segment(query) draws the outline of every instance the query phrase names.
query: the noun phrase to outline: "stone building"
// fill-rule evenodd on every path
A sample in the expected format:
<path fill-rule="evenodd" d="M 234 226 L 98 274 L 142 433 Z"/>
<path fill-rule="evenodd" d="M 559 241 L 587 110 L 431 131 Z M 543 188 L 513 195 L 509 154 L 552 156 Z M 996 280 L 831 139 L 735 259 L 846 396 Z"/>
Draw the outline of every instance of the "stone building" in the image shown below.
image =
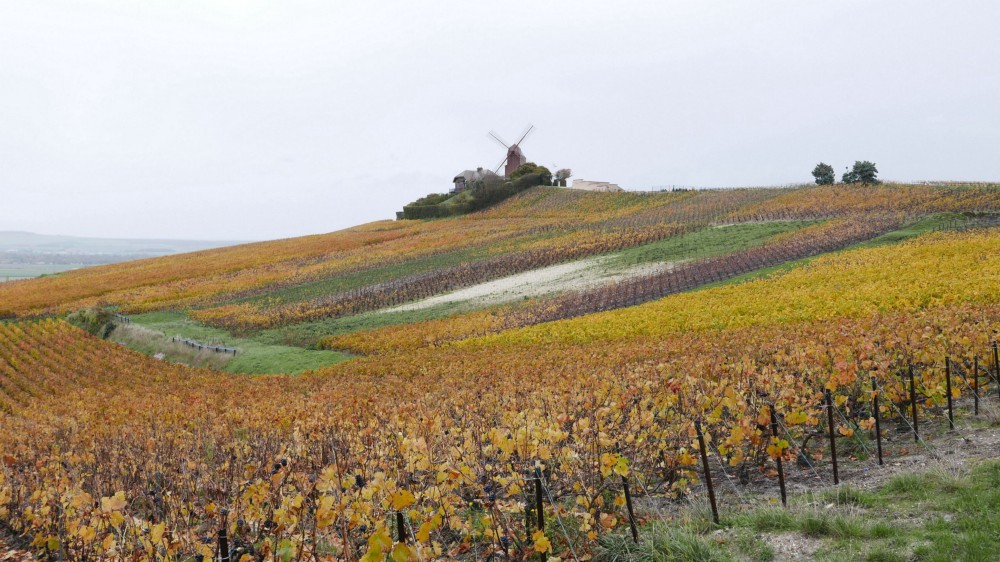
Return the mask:
<path fill-rule="evenodd" d="M 457 175 L 453 179 L 454 186 L 450 193 L 458 193 L 470 188 L 476 182 L 492 177 L 498 176 L 490 170 L 485 170 L 481 166 L 475 170 L 466 170 Z"/>

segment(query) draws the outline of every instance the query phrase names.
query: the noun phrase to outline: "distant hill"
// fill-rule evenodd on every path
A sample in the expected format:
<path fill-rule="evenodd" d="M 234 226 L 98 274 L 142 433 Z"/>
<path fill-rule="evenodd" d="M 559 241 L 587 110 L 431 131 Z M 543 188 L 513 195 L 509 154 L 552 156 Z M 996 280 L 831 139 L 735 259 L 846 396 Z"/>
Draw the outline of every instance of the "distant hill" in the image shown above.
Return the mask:
<path fill-rule="evenodd" d="M 149 257 L 196 251 L 238 244 L 243 242 L 235 241 L 176 240 L 168 239 L 126 239 L 81 237 L 61 235 L 49 235 L 18 231 L 0 231 L 0 255 L 10 253 L 106 255 L 110 254 Z"/>
<path fill-rule="evenodd" d="M 0 281 L 36 277 L 43 274 L 51 274 L 84 266 L 99 265 L 196 251 L 234 245 L 241 242 L 233 241 L 178 240 L 164 239 L 123 239 L 80 237 L 63 235 L 49 235 L 20 231 L 0 231 Z"/>

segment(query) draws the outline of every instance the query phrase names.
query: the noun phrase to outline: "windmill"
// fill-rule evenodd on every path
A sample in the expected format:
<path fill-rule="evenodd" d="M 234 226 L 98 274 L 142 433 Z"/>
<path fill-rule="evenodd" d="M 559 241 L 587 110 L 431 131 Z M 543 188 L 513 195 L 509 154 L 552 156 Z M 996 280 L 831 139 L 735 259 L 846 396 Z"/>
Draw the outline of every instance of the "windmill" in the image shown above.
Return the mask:
<path fill-rule="evenodd" d="M 509 144 L 499 137 L 494 131 L 490 131 L 489 135 L 504 147 L 507 151 L 505 158 L 495 169 L 495 173 L 499 173 L 500 168 L 504 167 L 504 177 L 509 177 L 514 170 L 527 161 L 520 147 L 521 144 L 534 129 L 533 125 L 529 124 L 517 142 L 512 144 Z"/>

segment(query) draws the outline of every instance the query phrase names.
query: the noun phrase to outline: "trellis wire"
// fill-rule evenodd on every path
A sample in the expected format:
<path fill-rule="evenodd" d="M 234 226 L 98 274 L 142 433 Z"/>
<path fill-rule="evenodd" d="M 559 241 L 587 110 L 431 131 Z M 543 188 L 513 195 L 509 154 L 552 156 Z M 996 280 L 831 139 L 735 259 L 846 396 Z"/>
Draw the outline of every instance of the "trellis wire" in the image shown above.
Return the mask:
<path fill-rule="evenodd" d="M 814 474 L 820 481 L 824 479 L 816 469 L 815 465 L 812 461 L 808 456 L 800 450 L 799 453 L 805 455 L 807 463 L 807 465 Z M 789 430 L 782 419 L 778 418 L 778 423 L 782 428 L 783 434 L 784 432 L 786 438 L 793 442 L 795 441 Z"/>
<path fill-rule="evenodd" d="M 419 562 L 423 562 L 422 554 L 421 556 L 420 551 L 420 547 L 419 540 L 417 540 L 416 535 L 412 526 L 412 523 L 407 513 L 401 512 L 403 515 L 403 519 L 410 532 L 410 536 L 414 538 L 414 549 L 417 555 Z"/>
<path fill-rule="evenodd" d="M 937 453 L 919 434 L 906 416 L 892 400 L 886 400 L 894 408 L 901 418 L 914 433 L 919 443 L 921 443 L 927 450 L 931 457 L 937 460 L 941 460 Z M 888 395 L 883 386 L 876 381 L 879 391 L 888 396 Z"/>
<path fill-rule="evenodd" d="M 564 525 L 557 506 L 541 471 L 536 468 L 536 476 L 547 496 L 555 514 L 560 527 L 566 539 L 574 560 L 575 562 L 579 562 L 573 543 Z"/>
<path fill-rule="evenodd" d="M 949 424 L 949 432 L 957 435 L 961 437 L 965 438 L 968 433 L 954 424 L 954 407 L 952 404 L 949 408 L 951 414 L 946 414 L 946 418 L 948 418 Z M 949 359 L 949 363 L 951 364 L 949 380 L 954 379 L 957 374 L 959 379 L 967 388 L 971 388 L 966 381 L 964 374 L 960 374 L 955 370 L 956 364 Z M 933 366 L 923 368 L 927 369 L 944 369 L 944 367 L 940 367 L 931 365 Z M 949 393 L 947 397 L 950 403 L 953 399 Z M 910 427 L 912 428 L 912 424 Z"/>
<path fill-rule="evenodd" d="M 871 462 L 877 468 L 878 466 L 876 458 L 872 451 L 865 444 L 863 440 L 859 439 L 858 441 L 866 452 L 867 458 L 865 462 Z M 847 425 L 849 428 L 853 429 L 851 420 L 844 414 L 840 407 L 834 404 L 834 409 Z"/>
<path fill-rule="evenodd" d="M 748 502 L 733 479 L 729 474 L 725 467 L 725 463 L 723 461 L 722 455 L 714 441 L 708 443 L 715 451 L 717 455 L 718 463 L 727 480 L 736 493 L 740 501 L 741 505 L 753 505 L 749 502 Z"/>
<path fill-rule="evenodd" d="M 642 488 L 645 495 L 647 499 L 653 507 L 659 516 L 662 522 L 666 522 L 667 518 L 663 511 L 659 507 L 649 492 L 647 487 L 639 475 L 637 471 L 631 471 L 635 478 Z"/>

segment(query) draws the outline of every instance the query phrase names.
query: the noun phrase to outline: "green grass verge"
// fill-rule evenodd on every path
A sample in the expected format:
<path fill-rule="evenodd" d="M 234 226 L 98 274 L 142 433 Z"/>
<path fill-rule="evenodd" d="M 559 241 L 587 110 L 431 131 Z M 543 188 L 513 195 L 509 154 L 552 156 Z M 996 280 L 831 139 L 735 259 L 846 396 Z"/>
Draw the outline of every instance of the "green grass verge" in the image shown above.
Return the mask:
<path fill-rule="evenodd" d="M 594 560 L 606 562 L 633 560 L 660 561 L 729 560 L 771 561 L 778 558 L 826 561 L 920 561 L 937 562 L 997 560 L 1000 552 L 1000 461 L 988 461 L 960 474 L 939 467 L 920 473 L 904 473 L 891 478 L 875 491 L 865 491 L 846 486 L 791 496 L 788 508 L 772 506 L 722 515 L 721 525 L 714 526 L 703 511 L 680 512 L 674 520 L 649 523 L 640 528 L 640 542 L 635 545 L 625 528 L 601 538 Z"/>
<path fill-rule="evenodd" d="M 280 345 L 263 341 L 254 336 L 246 338 L 235 337 L 223 330 L 202 325 L 192 320 L 182 313 L 174 312 L 156 312 L 131 316 L 134 324 L 163 333 L 167 343 L 171 336 L 177 335 L 206 343 L 217 343 L 237 348 L 241 351 L 221 368 L 227 372 L 251 374 L 286 373 L 293 374 L 337 363 L 352 358 L 347 354 L 333 351 L 319 350 L 310 350 L 299 347 Z"/>
<path fill-rule="evenodd" d="M 671 562 L 675 561 L 696 562 L 718 562 L 734 560 L 733 556 L 722 546 L 708 537 L 701 535 L 689 526 L 677 526 L 661 523 L 655 523 L 644 527 L 641 541 L 635 544 L 628 534 L 615 533 L 602 537 L 599 541 L 599 549 L 594 558 L 595 562 Z"/>
<path fill-rule="evenodd" d="M 194 367 L 216 370 L 224 370 L 229 361 L 233 359 L 233 355 L 218 353 L 207 349 L 199 350 L 180 343 L 175 343 L 158 331 L 146 328 L 136 324 L 124 324 L 118 326 L 107 336 L 109 340 L 149 356 L 160 355 L 165 361 L 188 365 Z"/>

